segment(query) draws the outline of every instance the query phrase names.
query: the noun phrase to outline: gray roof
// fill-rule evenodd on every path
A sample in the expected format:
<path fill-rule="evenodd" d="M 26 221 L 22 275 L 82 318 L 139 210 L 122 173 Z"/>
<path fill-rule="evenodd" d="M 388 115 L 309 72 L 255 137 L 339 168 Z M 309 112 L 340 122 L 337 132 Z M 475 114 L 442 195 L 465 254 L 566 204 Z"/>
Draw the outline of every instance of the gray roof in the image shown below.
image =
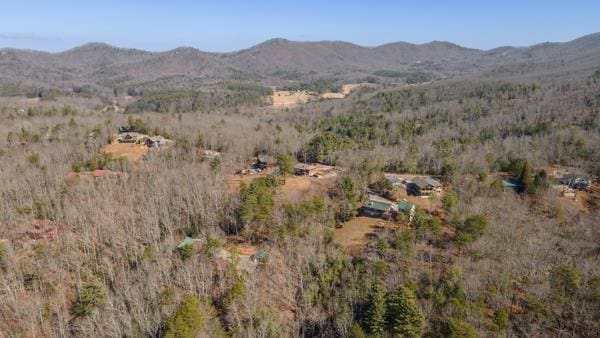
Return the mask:
<path fill-rule="evenodd" d="M 271 159 L 271 158 L 268 154 L 262 153 L 260 154 L 258 154 L 258 161 L 262 163 L 266 163 L 270 161 Z"/>
<path fill-rule="evenodd" d="M 399 177 L 391 175 L 385 175 L 385 177 L 389 182 L 393 184 L 394 183 L 400 183 L 401 181 L 401 179 Z"/>
<path fill-rule="evenodd" d="M 412 180 L 412 183 L 416 185 L 420 188 L 428 188 L 426 187 L 439 188 L 444 186 L 438 181 L 430 177 L 416 177 L 416 178 Z"/>

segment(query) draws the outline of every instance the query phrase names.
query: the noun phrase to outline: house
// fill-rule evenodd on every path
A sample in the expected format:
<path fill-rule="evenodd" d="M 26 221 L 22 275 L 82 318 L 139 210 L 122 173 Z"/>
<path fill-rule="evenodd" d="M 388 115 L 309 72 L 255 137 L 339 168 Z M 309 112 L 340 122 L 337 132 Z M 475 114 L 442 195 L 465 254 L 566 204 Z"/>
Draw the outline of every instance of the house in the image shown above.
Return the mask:
<path fill-rule="evenodd" d="M 436 194 L 440 194 L 443 189 L 443 185 L 438 181 L 432 178 L 428 177 L 417 177 L 408 185 L 407 190 L 408 190 L 416 195 L 425 197 L 430 196 L 435 193 Z"/>
<path fill-rule="evenodd" d="M 145 137 L 145 139 L 144 143 L 147 147 L 152 148 L 158 148 L 167 144 L 167 140 L 158 134 L 157 136 L 151 137 Z"/>
<path fill-rule="evenodd" d="M 126 133 L 121 133 L 117 136 L 116 141 L 119 143 L 137 143 L 140 138 L 145 136 L 136 132 L 128 132 Z"/>
<path fill-rule="evenodd" d="M 317 166 L 303 163 L 297 163 L 294 168 L 294 172 L 296 175 L 303 176 L 311 176 L 311 177 L 316 175 Z"/>
<path fill-rule="evenodd" d="M 571 189 L 576 190 L 586 190 L 591 187 L 592 182 L 590 176 L 572 174 L 563 177 L 560 179 L 560 183 L 566 186 Z"/>
<path fill-rule="evenodd" d="M 221 154 L 221 153 L 216 151 L 210 150 L 209 151 L 208 149 L 203 151 L 203 157 L 210 160 L 220 156 Z"/>
<path fill-rule="evenodd" d="M 257 157 L 257 161 L 256 165 L 259 169 L 263 170 L 273 165 L 273 162 L 271 156 L 268 156 L 270 155 L 264 153 L 260 153 Z"/>
<path fill-rule="evenodd" d="M 404 187 L 404 183 L 402 179 L 400 177 L 393 175 L 383 175 L 392 186 L 393 188 L 397 188 Z"/>
<path fill-rule="evenodd" d="M 373 217 L 390 218 L 396 211 L 397 213 L 397 208 L 393 202 L 386 200 L 382 198 L 375 198 L 370 196 L 360 209 L 360 213 L 367 216 Z"/>

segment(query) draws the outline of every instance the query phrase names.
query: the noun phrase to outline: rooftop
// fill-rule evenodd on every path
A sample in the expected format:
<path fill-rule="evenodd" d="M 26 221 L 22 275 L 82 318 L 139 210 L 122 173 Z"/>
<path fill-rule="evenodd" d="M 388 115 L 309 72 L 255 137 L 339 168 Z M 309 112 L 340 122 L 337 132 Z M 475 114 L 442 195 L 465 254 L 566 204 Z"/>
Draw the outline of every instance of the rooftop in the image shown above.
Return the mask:
<path fill-rule="evenodd" d="M 420 188 L 425 188 L 429 186 L 436 188 L 443 187 L 443 185 L 438 181 L 430 177 L 416 177 L 412 182 Z"/>
<path fill-rule="evenodd" d="M 415 206 L 414 204 L 404 200 L 398 204 L 398 209 L 403 211 L 410 210 Z"/>
<path fill-rule="evenodd" d="M 383 211 L 388 211 L 393 205 L 393 203 L 379 200 L 375 200 L 369 199 L 362 205 L 365 207 L 376 210 Z"/>

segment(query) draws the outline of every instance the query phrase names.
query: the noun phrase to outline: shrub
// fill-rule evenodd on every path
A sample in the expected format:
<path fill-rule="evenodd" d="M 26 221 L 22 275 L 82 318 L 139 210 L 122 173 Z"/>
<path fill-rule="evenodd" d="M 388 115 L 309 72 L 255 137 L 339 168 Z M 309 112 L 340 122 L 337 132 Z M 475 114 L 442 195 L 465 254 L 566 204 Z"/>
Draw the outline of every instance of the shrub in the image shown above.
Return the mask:
<path fill-rule="evenodd" d="M 353 338 L 367 338 L 367 335 L 364 331 L 361 326 L 356 323 L 354 324 L 353 324 L 350 330 L 350 337 Z"/>
<path fill-rule="evenodd" d="M 233 303 L 243 297 L 246 291 L 245 280 L 241 277 L 237 277 L 234 282 L 226 296 L 225 303 L 229 305 Z"/>
<path fill-rule="evenodd" d="M 166 288 L 161 292 L 159 304 L 162 305 L 169 305 L 173 303 L 175 296 L 175 291 L 176 291 L 175 287 L 171 286 Z"/>
<path fill-rule="evenodd" d="M 210 163 L 210 166 L 212 170 L 217 171 L 221 168 L 221 160 L 219 156 L 217 156 L 213 158 Z"/>
<path fill-rule="evenodd" d="M 190 244 L 186 244 L 178 248 L 178 251 L 182 259 L 185 260 L 192 257 L 194 253 L 193 247 L 194 246 Z"/>
<path fill-rule="evenodd" d="M 204 326 L 204 321 L 200 309 L 200 303 L 197 297 L 192 295 L 186 295 L 176 311 L 166 322 L 166 328 L 164 334 L 164 338 L 194 338 Z"/>
<path fill-rule="evenodd" d="M 294 173 L 294 167 L 295 161 L 293 157 L 291 155 L 287 154 L 280 154 L 277 158 L 277 164 L 282 175 L 290 175 Z"/>
<path fill-rule="evenodd" d="M 100 153 L 93 156 L 90 160 L 86 161 L 76 162 L 71 165 L 73 171 L 78 172 L 86 171 L 90 171 L 98 169 L 122 170 L 127 168 L 129 163 L 125 157 L 119 157 L 115 158 L 112 154 L 108 153 Z"/>
<path fill-rule="evenodd" d="M 6 268 L 8 264 L 8 251 L 5 246 L 4 244 L 0 243 L 0 270 L 6 269 Z"/>
<path fill-rule="evenodd" d="M 382 173 L 380 174 L 379 174 L 376 181 L 372 184 L 370 186 L 374 191 L 380 194 L 385 197 L 390 198 L 393 187 L 389 180 L 385 177 L 383 173 Z"/>
<path fill-rule="evenodd" d="M 205 254 L 210 257 L 213 257 L 216 249 L 222 246 L 221 242 L 216 238 L 210 237 L 209 235 L 206 240 L 206 244 L 204 245 L 203 250 L 204 254 Z"/>
<path fill-rule="evenodd" d="M 449 338 L 474 338 L 478 337 L 477 331 L 468 323 L 462 320 L 454 318 L 451 318 L 442 324 L 441 332 L 441 336 Z"/>
<path fill-rule="evenodd" d="M 149 132 L 149 128 L 147 123 L 141 118 L 134 117 L 129 115 L 128 120 L 128 124 L 131 130 L 135 132 L 146 134 Z"/>
<path fill-rule="evenodd" d="M 578 289 L 580 282 L 581 274 L 578 268 L 574 265 L 567 264 L 563 264 L 558 267 L 552 272 L 550 282 L 552 288 L 556 297 L 560 299 L 570 298 L 574 296 Z"/>
<path fill-rule="evenodd" d="M 486 217 L 482 215 L 476 215 L 466 219 L 464 222 L 457 227 L 457 231 L 455 235 L 454 240 L 459 246 L 464 246 L 470 244 L 478 238 L 484 233 L 488 226 L 488 221 Z"/>
<path fill-rule="evenodd" d="M 498 309 L 494 312 L 492 330 L 498 332 L 499 332 L 505 329 L 507 325 L 509 318 L 508 312 L 504 309 Z"/>
<path fill-rule="evenodd" d="M 456 206 L 458 199 L 457 193 L 452 190 L 447 190 L 444 194 L 442 198 L 442 202 L 445 210 L 449 212 Z"/>
<path fill-rule="evenodd" d="M 75 317 L 79 317 L 88 315 L 96 308 L 100 306 L 105 303 L 106 292 L 104 284 L 97 280 L 93 280 L 83 285 L 84 286 L 80 289 L 78 298 L 72 310 L 72 312 Z"/>

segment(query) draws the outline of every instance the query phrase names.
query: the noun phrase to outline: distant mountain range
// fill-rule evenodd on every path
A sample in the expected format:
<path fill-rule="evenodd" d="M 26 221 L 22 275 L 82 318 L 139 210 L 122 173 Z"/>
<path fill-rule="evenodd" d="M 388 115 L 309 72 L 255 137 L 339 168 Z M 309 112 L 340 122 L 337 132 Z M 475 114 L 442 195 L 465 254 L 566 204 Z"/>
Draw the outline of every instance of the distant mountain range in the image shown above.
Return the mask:
<path fill-rule="evenodd" d="M 400 81 L 417 73 L 435 79 L 470 75 L 502 77 L 545 76 L 549 75 L 568 76 L 590 73 L 600 67 L 600 33 L 593 33 L 565 43 L 543 43 L 527 47 L 500 47 L 489 50 L 470 49 L 452 43 L 435 41 L 423 44 L 399 42 L 373 47 L 365 47 L 340 41 L 298 42 L 281 39 L 272 39 L 247 49 L 229 53 L 207 53 L 193 48 L 183 47 L 163 52 L 152 52 L 114 47 L 103 43 L 91 43 L 59 53 L 51 53 L 27 50 L 0 49 L 0 84 L 14 84 L 28 86 L 56 87 L 65 90 L 84 85 L 105 90 L 151 83 L 175 84 L 183 86 L 204 85 L 226 81 L 252 81 L 275 85 L 326 78 L 332 78 L 341 81 L 357 81 L 375 78 L 390 81 Z"/>

